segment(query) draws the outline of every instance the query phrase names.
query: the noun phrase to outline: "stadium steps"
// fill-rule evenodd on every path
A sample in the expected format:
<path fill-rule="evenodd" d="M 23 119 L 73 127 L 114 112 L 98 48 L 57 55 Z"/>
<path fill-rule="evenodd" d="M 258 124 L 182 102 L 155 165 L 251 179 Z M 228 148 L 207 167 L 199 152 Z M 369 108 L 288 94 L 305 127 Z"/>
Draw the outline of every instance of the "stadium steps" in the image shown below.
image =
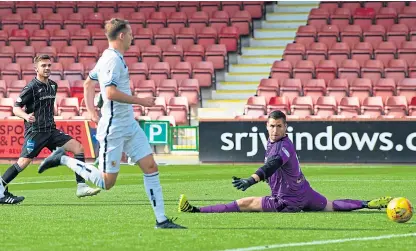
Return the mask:
<path fill-rule="evenodd" d="M 287 44 L 293 43 L 298 26 L 306 24 L 309 12 L 311 9 L 319 6 L 319 2 L 311 2 L 282 2 L 275 4 L 266 14 L 265 18 L 254 31 L 254 36 L 249 39 L 249 45 L 243 47 L 241 55 L 237 55 L 237 64 L 230 64 L 229 71 L 225 73 L 224 78 L 217 82 L 215 90 L 212 91 L 210 99 L 204 99 L 202 108 L 198 109 L 198 118 L 209 117 L 210 114 L 214 117 L 232 117 L 242 114 L 248 98 L 256 94 L 257 86 L 261 79 L 269 77 L 271 67 L 274 61 L 282 59 L 283 51 Z"/>

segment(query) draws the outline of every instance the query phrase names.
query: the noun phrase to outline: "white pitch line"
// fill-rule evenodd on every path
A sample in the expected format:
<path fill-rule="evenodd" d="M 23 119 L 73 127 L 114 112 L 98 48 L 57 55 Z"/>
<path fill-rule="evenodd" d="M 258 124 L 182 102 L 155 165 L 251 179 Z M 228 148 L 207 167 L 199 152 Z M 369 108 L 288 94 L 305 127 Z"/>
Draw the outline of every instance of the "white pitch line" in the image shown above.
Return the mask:
<path fill-rule="evenodd" d="M 31 184 L 35 184 L 52 183 L 69 182 L 75 182 L 75 180 L 52 180 L 50 181 L 35 181 L 21 182 L 17 182 L 16 183 L 14 182 L 10 184 L 14 185 L 18 185 Z"/>
<path fill-rule="evenodd" d="M 372 237 L 350 238 L 340 239 L 326 240 L 306 242 L 292 243 L 280 244 L 276 244 L 261 246 L 257 246 L 244 248 L 240 248 L 223 250 L 224 251 L 247 251 L 276 249 L 279 248 L 294 247 L 309 246 L 318 245 L 322 245 L 338 243 L 352 242 L 363 241 L 372 241 L 377 240 L 397 238 L 410 237 L 416 237 L 416 233 L 409 233 L 407 234 L 397 234 L 377 236 Z"/>

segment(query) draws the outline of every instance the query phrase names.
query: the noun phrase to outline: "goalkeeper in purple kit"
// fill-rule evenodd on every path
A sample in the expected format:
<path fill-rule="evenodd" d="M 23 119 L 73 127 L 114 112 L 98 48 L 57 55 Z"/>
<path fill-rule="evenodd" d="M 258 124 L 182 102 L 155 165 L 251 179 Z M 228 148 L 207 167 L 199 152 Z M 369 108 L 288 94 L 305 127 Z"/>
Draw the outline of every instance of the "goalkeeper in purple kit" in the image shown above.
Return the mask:
<path fill-rule="evenodd" d="M 286 134 L 287 123 L 285 114 L 280 111 L 272 111 L 268 117 L 267 128 L 269 136 L 264 165 L 248 178 L 239 178 L 233 177 L 232 183 L 235 188 L 244 191 L 253 185 L 261 181 L 267 181 L 271 190 L 271 195 L 263 197 L 248 197 L 236 200 L 228 204 L 222 204 L 199 207 L 194 206 L 190 204 L 184 195 L 180 195 L 179 206 L 179 212 L 202 213 L 252 212 L 298 212 L 303 211 L 307 212 L 316 211 L 351 211 L 365 208 L 372 209 L 377 209 L 386 208 L 392 197 L 383 197 L 368 201 L 345 199 L 331 201 L 313 189 L 302 173 L 294 146 Z"/>

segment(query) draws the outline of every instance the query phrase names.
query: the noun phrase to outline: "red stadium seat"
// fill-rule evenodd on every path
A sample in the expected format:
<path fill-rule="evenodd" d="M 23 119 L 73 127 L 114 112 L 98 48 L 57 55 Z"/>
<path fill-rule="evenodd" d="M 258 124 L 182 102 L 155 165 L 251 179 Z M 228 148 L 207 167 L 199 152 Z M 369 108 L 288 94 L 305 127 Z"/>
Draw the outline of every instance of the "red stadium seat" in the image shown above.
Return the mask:
<path fill-rule="evenodd" d="M 178 80 L 182 80 L 191 78 L 192 74 L 192 64 L 189 62 L 178 62 L 171 70 L 171 78 Z"/>
<path fill-rule="evenodd" d="M 329 96 L 333 96 L 338 104 L 339 104 L 342 98 L 348 96 L 348 90 L 349 86 L 348 81 L 349 80 L 340 78 L 338 79 L 334 79 L 329 82 L 326 89 L 327 91 L 327 95 Z"/>
<path fill-rule="evenodd" d="M 309 115 L 313 115 L 313 102 L 312 97 L 308 96 L 300 96 L 294 98 L 292 103 L 291 106 L 291 113 L 292 115 L 296 115 L 300 117 L 305 117 Z"/>
<path fill-rule="evenodd" d="M 279 110 L 285 113 L 286 115 L 290 113 L 290 106 L 289 99 L 285 96 L 281 96 L 279 97 L 272 97 L 269 101 L 267 107 L 267 114 L 275 110 Z"/>
<path fill-rule="evenodd" d="M 261 96 L 265 97 L 266 101 L 266 103 L 270 103 L 269 102 L 272 97 L 274 97 L 278 96 L 279 92 L 279 81 L 276 79 L 270 78 L 272 79 L 263 79 L 261 80 L 259 85 L 257 88 L 257 96 Z"/>
<path fill-rule="evenodd" d="M 349 90 L 350 96 L 354 96 L 359 98 L 361 104 L 363 101 L 363 100 L 371 95 L 372 86 L 372 82 L 370 79 L 360 78 L 356 78 L 352 83 Z"/>
<path fill-rule="evenodd" d="M 381 97 L 365 97 L 361 106 L 361 114 L 371 116 L 372 118 L 376 118 L 383 114 L 384 106 L 383 102 Z"/>
<path fill-rule="evenodd" d="M 358 98 L 359 97 L 345 97 L 341 99 L 341 100 L 338 107 L 338 115 L 342 115 L 348 118 L 351 118 L 359 115 L 361 110 L 360 106 L 360 102 Z"/>
<path fill-rule="evenodd" d="M 193 78 L 198 79 L 200 87 L 210 87 L 215 79 L 215 74 L 214 67 L 212 62 L 206 61 L 208 62 L 198 62 L 193 65 L 193 71 L 192 69 L 193 74 Z"/>
<path fill-rule="evenodd" d="M 271 77 L 274 79 L 286 79 L 291 78 L 292 74 L 292 65 L 290 62 L 286 61 L 275 61 L 272 66 L 271 73 Z"/>
<path fill-rule="evenodd" d="M 258 116 L 265 115 L 266 111 L 266 105 L 267 105 L 265 97 L 261 96 L 258 97 L 254 96 L 252 97 L 251 97 L 247 100 L 247 104 L 245 105 L 244 114 L 258 117 Z"/>
<path fill-rule="evenodd" d="M 178 90 L 178 96 L 186 97 L 188 100 L 189 105 L 196 105 L 200 103 L 200 101 L 202 102 L 200 91 L 199 83 L 197 79 L 185 79 L 180 82 Z"/>
<path fill-rule="evenodd" d="M 322 96 L 318 98 L 316 102 L 316 105 L 314 106 L 315 112 L 314 114 L 324 118 L 328 118 L 328 117 L 336 114 L 337 112 L 337 103 L 334 97 L 330 96 Z"/>
<path fill-rule="evenodd" d="M 172 97 L 169 101 L 167 108 L 167 115 L 169 115 L 175 117 L 175 121 L 177 125 L 189 125 L 189 120 L 188 116 L 189 110 L 189 106 L 188 101 L 186 97 Z"/>
<path fill-rule="evenodd" d="M 280 87 L 279 92 L 280 92 L 280 96 L 284 96 L 288 97 L 289 103 L 291 104 L 293 99 L 296 97 L 300 96 L 302 91 L 302 84 L 300 79 L 285 79 L 280 83 Z"/>
<path fill-rule="evenodd" d="M 412 97 L 416 96 L 416 78 L 408 78 L 401 80 L 397 85 L 397 95 L 400 96 L 405 96 L 409 102 L 411 101 Z"/>
<path fill-rule="evenodd" d="M 405 117 L 407 115 L 408 107 L 408 103 L 406 97 L 402 96 L 392 96 L 386 99 L 384 110 L 385 115 L 388 115 L 393 116 L 399 118 Z"/>
<path fill-rule="evenodd" d="M 167 104 L 171 98 L 176 97 L 178 93 L 178 84 L 176 80 L 174 79 L 163 79 L 162 81 L 161 79 L 158 86 L 156 86 L 156 96 L 160 97 L 164 97 Z"/>
<path fill-rule="evenodd" d="M 382 78 L 377 81 L 373 87 L 373 96 L 381 96 L 384 104 L 388 97 L 393 96 L 395 95 L 396 85 L 394 79 L 388 78 Z"/>
<path fill-rule="evenodd" d="M 341 41 L 346 43 L 348 44 L 350 48 L 354 48 L 355 44 L 359 43 L 361 41 L 363 34 L 363 30 L 362 32 L 361 26 L 357 25 L 348 25 L 342 30 L 340 35 Z"/>
<path fill-rule="evenodd" d="M 319 97 L 324 96 L 326 93 L 326 85 L 324 80 L 322 79 L 310 79 L 303 87 L 303 92 L 305 96 L 309 96 L 312 98 L 313 104 L 317 104 L 316 103 Z"/>

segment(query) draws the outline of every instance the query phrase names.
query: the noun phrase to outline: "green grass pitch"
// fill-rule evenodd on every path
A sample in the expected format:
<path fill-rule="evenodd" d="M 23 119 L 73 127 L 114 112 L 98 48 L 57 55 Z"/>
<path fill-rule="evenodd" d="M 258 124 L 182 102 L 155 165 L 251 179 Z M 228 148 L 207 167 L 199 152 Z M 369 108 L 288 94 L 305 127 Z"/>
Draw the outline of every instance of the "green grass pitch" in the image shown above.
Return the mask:
<path fill-rule="evenodd" d="M 395 223 L 388 220 L 384 210 L 326 213 L 298 213 L 290 214 L 268 213 L 194 214 L 177 213 L 177 201 L 181 193 L 186 194 L 191 203 L 202 206 L 217 203 L 226 203 L 245 196 L 261 196 L 269 194 L 269 189 L 266 183 L 259 184 L 244 192 L 238 191 L 231 186 L 231 176 L 246 177 L 256 170 L 257 166 L 249 165 L 225 165 L 177 166 L 160 166 L 167 216 L 178 217 L 177 222 L 188 227 L 188 230 L 154 230 L 155 218 L 143 188 L 142 174 L 137 167 L 123 166 L 116 185 L 112 190 L 101 192 L 98 196 L 80 199 L 75 196 L 76 187 L 74 174 L 64 167 L 49 170 L 41 175 L 37 175 L 37 165 L 29 166 L 10 186 L 10 191 L 17 195 L 24 195 L 26 199 L 21 205 L 0 207 L 0 250 L 183 250 L 221 250 L 261 246 L 250 250 L 393 250 L 413 250 L 416 245 L 416 237 L 412 236 L 388 239 L 351 241 L 340 243 L 327 243 L 328 240 L 333 240 L 416 233 L 416 218 L 404 224 Z M 319 166 L 303 165 L 303 171 L 313 188 L 332 199 L 342 198 L 369 199 L 386 195 L 406 197 L 415 204 L 416 200 L 416 167 L 404 166 Z M 299 244 L 302 246 L 269 246 L 274 248 L 267 248 L 268 245 L 302 243 L 321 240 L 321 244 Z M 0 165 L 0 173 L 4 172 L 8 166 Z"/>

